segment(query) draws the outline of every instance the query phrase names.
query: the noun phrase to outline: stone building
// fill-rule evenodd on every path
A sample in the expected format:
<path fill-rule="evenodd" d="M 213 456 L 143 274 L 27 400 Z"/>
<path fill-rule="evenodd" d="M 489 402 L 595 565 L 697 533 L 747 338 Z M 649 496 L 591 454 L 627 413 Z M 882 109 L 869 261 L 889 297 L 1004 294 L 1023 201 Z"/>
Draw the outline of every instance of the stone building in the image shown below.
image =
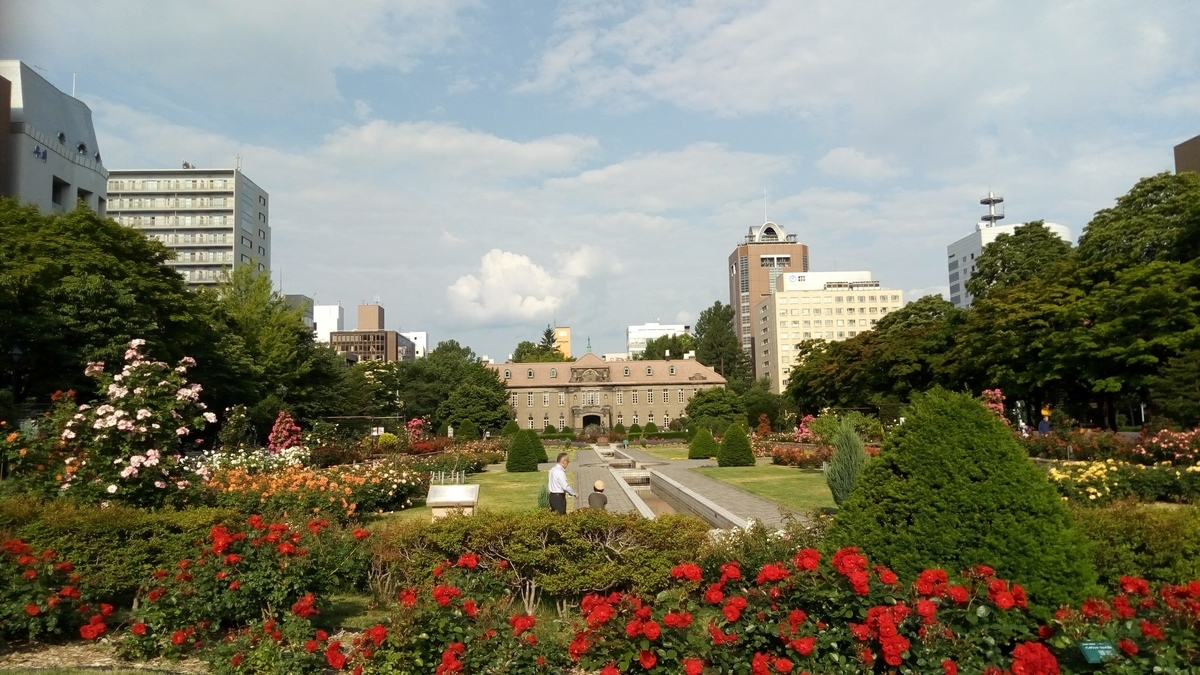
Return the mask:
<path fill-rule="evenodd" d="M 619 423 L 627 427 L 635 424 L 644 426 L 652 421 L 662 430 L 673 420 L 685 416 L 686 403 L 699 391 L 713 387 L 723 387 L 727 381 L 713 370 L 692 359 L 649 361 L 606 362 L 594 354 L 590 353 L 573 362 L 545 363 L 507 363 L 491 365 L 506 385 L 516 421 L 524 428 L 540 430 L 549 424 L 560 430 L 569 427 L 578 432 L 592 424 L 609 430 Z"/>

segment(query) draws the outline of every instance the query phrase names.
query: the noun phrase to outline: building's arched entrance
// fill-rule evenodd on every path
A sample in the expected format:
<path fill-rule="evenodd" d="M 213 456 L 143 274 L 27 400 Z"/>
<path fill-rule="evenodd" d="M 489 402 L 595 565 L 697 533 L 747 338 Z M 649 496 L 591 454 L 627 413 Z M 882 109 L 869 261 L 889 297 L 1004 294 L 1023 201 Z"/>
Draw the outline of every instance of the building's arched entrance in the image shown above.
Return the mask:
<path fill-rule="evenodd" d="M 582 421 L 584 429 L 591 425 L 602 426 L 602 417 L 597 414 L 587 414 L 582 417 Z"/>

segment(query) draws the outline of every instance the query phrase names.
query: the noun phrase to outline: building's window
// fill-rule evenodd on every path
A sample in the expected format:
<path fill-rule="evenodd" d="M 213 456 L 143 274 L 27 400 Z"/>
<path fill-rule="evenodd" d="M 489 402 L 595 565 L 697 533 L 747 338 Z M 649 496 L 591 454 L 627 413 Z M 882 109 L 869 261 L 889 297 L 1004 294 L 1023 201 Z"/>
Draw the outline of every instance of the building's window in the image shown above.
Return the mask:
<path fill-rule="evenodd" d="M 549 426 L 550 426 L 550 419 L 548 415 L 549 414 L 544 414 L 543 419 L 542 428 L 544 429 Z"/>
<path fill-rule="evenodd" d="M 630 368 L 625 366 L 623 374 L 626 377 L 630 376 Z"/>
<path fill-rule="evenodd" d="M 849 337 L 855 337 L 857 333 L 856 331 L 848 331 Z"/>
<path fill-rule="evenodd" d="M 527 379 L 531 379 L 534 377 L 534 373 L 533 369 L 527 369 Z"/>
<path fill-rule="evenodd" d="M 638 392 L 635 390 L 631 392 L 631 401 L 633 405 L 637 405 L 638 403 Z"/>
<path fill-rule="evenodd" d="M 565 405 L 565 394 L 559 391 L 558 396 L 558 405 L 561 407 Z"/>
<path fill-rule="evenodd" d="M 253 242 L 249 237 L 241 236 L 241 243 L 248 248 L 253 248 Z"/>
<path fill-rule="evenodd" d="M 678 402 L 680 403 L 684 403 L 685 401 L 685 396 L 684 389 L 680 388 L 679 390 L 678 388 Z"/>
<path fill-rule="evenodd" d="M 542 403 L 543 407 L 548 407 L 549 405 L 549 393 L 544 391 L 542 399 Z"/>
<path fill-rule="evenodd" d="M 653 411 L 649 412 L 647 416 L 647 420 L 648 424 L 650 424 L 654 423 L 654 416 Z"/>
<path fill-rule="evenodd" d="M 617 424 L 623 424 L 623 413 L 618 413 L 617 418 Z"/>
<path fill-rule="evenodd" d="M 551 368 L 550 373 L 550 377 L 552 378 L 556 378 L 557 376 L 557 372 L 556 368 Z"/>
<path fill-rule="evenodd" d="M 809 332 L 805 332 L 804 331 L 803 336 L 806 339 L 810 339 L 811 337 L 811 333 Z"/>
<path fill-rule="evenodd" d="M 558 421 L 558 429 L 561 433 L 565 427 L 565 421 L 564 414 L 560 413 Z"/>
<path fill-rule="evenodd" d="M 663 388 L 662 393 L 662 399 L 664 403 L 670 402 L 669 401 L 669 389 L 665 388 Z"/>
<path fill-rule="evenodd" d="M 674 376 L 676 373 L 676 367 L 674 366 L 670 366 L 669 371 L 669 375 Z"/>
<path fill-rule="evenodd" d="M 899 302 L 899 296 L 897 295 L 892 295 L 891 297 L 891 301 L 894 302 Z"/>
<path fill-rule="evenodd" d="M 653 404 L 654 400 L 654 394 L 652 389 L 647 389 L 646 394 L 646 400 L 647 404 Z"/>
<path fill-rule="evenodd" d="M 529 415 L 528 420 L 528 428 L 530 429 L 534 429 L 534 419 L 532 415 Z"/>
<path fill-rule="evenodd" d="M 247 263 L 253 262 L 250 256 L 242 253 L 241 257 L 241 261 Z"/>
<path fill-rule="evenodd" d="M 632 424 L 639 424 L 639 419 L 638 415 L 635 411 L 632 417 Z"/>
<path fill-rule="evenodd" d="M 869 300 L 872 304 L 873 303 L 877 301 L 877 297 L 873 295 L 871 296 L 869 296 Z"/>
<path fill-rule="evenodd" d="M 259 198 L 259 203 L 262 205 L 266 205 L 267 203 L 265 196 L 259 195 L 258 200 Z"/>
<path fill-rule="evenodd" d="M 265 230 L 259 229 L 258 232 L 258 236 L 260 239 L 264 239 L 267 237 L 266 232 Z"/>
<path fill-rule="evenodd" d="M 513 392 L 510 396 L 510 405 L 514 410 L 518 405 L 518 394 Z M 342 341 L 344 336 L 338 336 L 336 341 Z"/>
<path fill-rule="evenodd" d="M 265 255 L 266 251 L 264 247 L 260 246 L 258 248 L 258 253 L 261 255 Z"/>
<path fill-rule="evenodd" d="M 528 393 L 527 396 L 527 406 L 531 408 L 534 404 L 534 394 L 532 393 Z"/>
<path fill-rule="evenodd" d="M 646 375 L 650 377 L 653 373 L 652 367 L 647 366 L 646 371 Z"/>
<path fill-rule="evenodd" d="M 843 331 L 837 331 L 837 336 L 838 338 L 842 338 L 846 336 L 845 335 Z"/>
<path fill-rule="evenodd" d="M 507 379 L 506 380 L 511 378 L 511 371 L 505 368 L 504 373 L 504 379 Z"/>
<path fill-rule="evenodd" d="M 623 392 L 619 391 L 617 392 L 616 393 L 616 402 L 619 406 L 623 404 Z"/>
<path fill-rule="evenodd" d="M 835 302 L 838 303 L 842 303 L 843 301 L 843 296 L 836 296 L 835 298 Z"/>
<path fill-rule="evenodd" d="M 782 316 L 787 316 L 788 313 L 786 309 L 782 309 L 780 310 L 779 311 L 779 315 Z"/>
<path fill-rule="evenodd" d="M 858 296 L 857 299 L 858 303 L 864 303 L 866 300 L 865 296 Z"/>

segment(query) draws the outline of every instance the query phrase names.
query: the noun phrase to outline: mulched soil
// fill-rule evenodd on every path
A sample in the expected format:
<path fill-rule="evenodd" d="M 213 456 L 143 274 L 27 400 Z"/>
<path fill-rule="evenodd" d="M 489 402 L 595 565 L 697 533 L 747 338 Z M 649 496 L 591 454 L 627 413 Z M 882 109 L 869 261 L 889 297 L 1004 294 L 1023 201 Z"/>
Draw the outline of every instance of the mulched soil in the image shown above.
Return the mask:
<path fill-rule="evenodd" d="M 150 672 L 190 675 L 206 675 L 208 671 L 204 663 L 197 660 L 170 661 L 159 659 L 143 662 L 127 662 L 118 658 L 110 645 L 102 641 L 97 643 L 38 644 L 19 647 L 17 650 L 0 654 L 0 670 L 25 669 L 78 668 L 94 668 L 101 671 L 117 668 L 142 670 Z"/>

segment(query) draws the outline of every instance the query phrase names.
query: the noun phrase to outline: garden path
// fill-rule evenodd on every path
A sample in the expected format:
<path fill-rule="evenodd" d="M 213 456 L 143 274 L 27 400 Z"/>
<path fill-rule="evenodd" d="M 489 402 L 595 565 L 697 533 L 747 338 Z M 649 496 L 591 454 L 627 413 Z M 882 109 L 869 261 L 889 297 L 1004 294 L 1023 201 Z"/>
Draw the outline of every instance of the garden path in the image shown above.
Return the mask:
<path fill-rule="evenodd" d="M 595 450 L 595 445 L 587 449 L 580 449 L 576 456 L 575 465 L 576 488 L 580 494 L 579 507 L 586 507 L 588 497 L 593 491 L 593 486 L 596 480 L 603 480 L 606 488 L 604 492 L 608 497 L 607 511 L 618 513 L 636 512 L 634 505 L 622 490 L 617 489 L 613 475 Z"/>
<path fill-rule="evenodd" d="M 692 471 L 694 467 L 717 466 L 714 460 L 663 460 L 633 447 L 621 450 L 636 461 L 647 465 L 709 499 L 743 519 L 754 519 L 769 527 L 779 527 L 788 517 L 804 521 L 806 515 L 749 493 L 726 483 Z"/>

